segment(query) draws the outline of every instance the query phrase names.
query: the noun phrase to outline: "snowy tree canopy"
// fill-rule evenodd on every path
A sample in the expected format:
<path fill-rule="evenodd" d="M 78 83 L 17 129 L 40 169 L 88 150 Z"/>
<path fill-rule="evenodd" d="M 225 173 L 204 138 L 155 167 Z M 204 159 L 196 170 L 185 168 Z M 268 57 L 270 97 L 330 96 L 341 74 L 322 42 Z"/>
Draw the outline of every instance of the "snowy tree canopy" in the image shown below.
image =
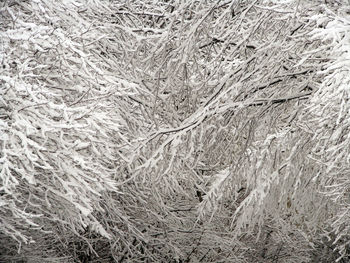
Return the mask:
<path fill-rule="evenodd" d="M 350 90 L 350 3 L 346 1 L 253 0 L 207 1 L 155 1 L 8 0 L 0 2 L 0 262 L 105 262 L 348 262 L 350 258 Z"/>

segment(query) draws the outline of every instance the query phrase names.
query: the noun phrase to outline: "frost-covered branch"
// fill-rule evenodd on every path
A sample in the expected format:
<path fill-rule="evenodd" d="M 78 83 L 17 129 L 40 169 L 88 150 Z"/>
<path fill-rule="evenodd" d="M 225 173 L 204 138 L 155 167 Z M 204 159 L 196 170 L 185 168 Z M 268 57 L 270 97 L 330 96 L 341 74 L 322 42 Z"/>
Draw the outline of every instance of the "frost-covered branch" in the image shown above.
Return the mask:
<path fill-rule="evenodd" d="M 88 2 L 73 0 L 63 1 L 6 1 L 0 4 L 0 150 L 0 241 L 5 261 L 12 261 L 16 255 L 27 254 L 39 262 L 51 257 L 60 262 L 86 261 L 117 262 L 267 262 L 273 260 L 287 262 L 304 262 L 317 259 L 315 252 L 330 248 L 335 251 L 319 257 L 325 260 L 346 259 L 349 245 L 348 203 L 348 91 L 348 43 L 349 19 L 345 2 L 256 0 L 252 1 L 98 1 Z"/>

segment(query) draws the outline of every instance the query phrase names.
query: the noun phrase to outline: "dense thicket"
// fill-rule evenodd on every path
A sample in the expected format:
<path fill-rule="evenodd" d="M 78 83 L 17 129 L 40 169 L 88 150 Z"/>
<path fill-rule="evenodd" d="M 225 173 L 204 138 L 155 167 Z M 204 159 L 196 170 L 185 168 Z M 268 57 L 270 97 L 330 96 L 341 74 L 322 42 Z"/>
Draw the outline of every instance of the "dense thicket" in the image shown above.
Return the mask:
<path fill-rule="evenodd" d="M 350 210 L 350 135 L 350 106 L 349 102 L 350 64 L 350 7 L 348 1 L 275 1 L 269 0 L 237 1 L 107 1 L 51 0 L 11 1 L 0 2 L 0 261 L 9 262 L 299 262 L 348 262 L 349 258 Z"/>

